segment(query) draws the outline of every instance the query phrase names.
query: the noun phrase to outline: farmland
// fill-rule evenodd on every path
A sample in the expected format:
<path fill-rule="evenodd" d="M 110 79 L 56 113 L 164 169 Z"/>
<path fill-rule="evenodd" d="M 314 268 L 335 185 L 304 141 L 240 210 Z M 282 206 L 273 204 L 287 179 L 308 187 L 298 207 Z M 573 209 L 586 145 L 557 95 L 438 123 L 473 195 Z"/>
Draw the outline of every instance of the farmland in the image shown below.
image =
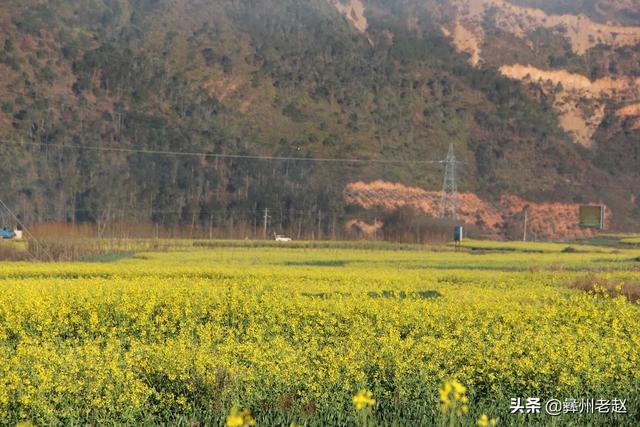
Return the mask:
<path fill-rule="evenodd" d="M 63 424 L 139 424 L 220 425 L 252 421 L 246 417 L 226 418 L 244 408 L 259 425 L 474 425 L 483 414 L 503 425 L 557 424 L 632 425 L 640 421 L 640 305 L 614 292 L 597 292 L 597 285 L 615 283 L 621 288 L 638 285 L 640 250 L 632 245 L 621 249 L 590 245 L 502 243 L 470 242 L 458 253 L 450 248 L 384 244 L 290 242 L 292 246 L 246 242 L 177 241 L 164 244 L 161 250 L 130 250 L 117 256 L 95 258 L 73 263 L 5 262 L 0 264 L 0 425 L 28 422 L 38 425 Z M 627 414 L 564 414 L 560 416 L 509 414 L 510 398 L 572 399 L 626 399 Z M 596 292 L 585 292 L 571 283 L 594 283 Z"/>

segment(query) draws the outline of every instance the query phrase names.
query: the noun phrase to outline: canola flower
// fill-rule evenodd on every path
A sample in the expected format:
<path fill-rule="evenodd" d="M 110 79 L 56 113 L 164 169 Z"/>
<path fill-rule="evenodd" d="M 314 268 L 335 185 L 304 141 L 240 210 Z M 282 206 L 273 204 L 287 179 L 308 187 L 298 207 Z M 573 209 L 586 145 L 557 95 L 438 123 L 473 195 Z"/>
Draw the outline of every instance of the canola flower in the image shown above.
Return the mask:
<path fill-rule="evenodd" d="M 245 409 L 240 409 L 234 408 L 231 413 L 227 416 L 226 421 L 226 427 L 248 427 L 253 426 L 257 423 L 249 411 Z"/>
<path fill-rule="evenodd" d="M 354 405 L 357 410 L 361 410 L 365 408 L 374 406 L 376 402 L 373 398 L 373 393 L 368 390 L 360 390 L 357 394 L 353 396 L 352 400 Z"/>
<path fill-rule="evenodd" d="M 466 387 L 456 380 L 447 382 L 439 389 L 440 405 L 441 412 L 453 411 L 458 416 L 466 415 L 468 411 L 468 398 L 466 395 Z"/>
<path fill-rule="evenodd" d="M 498 421 L 494 418 L 489 418 L 486 414 L 482 414 L 478 419 L 476 423 L 478 427 L 484 427 L 495 426 L 497 422 Z"/>
<path fill-rule="evenodd" d="M 154 253 L 112 264 L 0 263 L 0 424 L 13 425 L 28 418 L 36 425 L 96 424 L 108 420 L 116 424 L 141 424 L 157 414 L 157 418 L 202 416 L 201 424 L 224 424 L 232 414 L 223 411 L 239 400 L 254 410 L 251 420 L 266 425 L 287 423 L 304 415 L 305 425 L 335 424 L 337 419 L 355 423 L 366 414 L 373 423 L 377 412 L 364 410 L 373 407 L 392 418 L 395 408 L 402 408 L 402 415 L 431 421 L 461 414 L 467 425 L 478 422 L 469 414 L 477 404 L 494 414 L 494 396 L 512 394 L 547 397 L 572 396 L 585 391 L 598 397 L 635 396 L 640 384 L 640 305 L 615 297 L 604 297 L 566 289 L 564 283 L 582 273 L 570 271 L 528 271 L 527 262 L 556 263 L 559 256 L 568 265 L 583 268 L 586 254 L 495 254 L 479 255 L 390 251 L 371 252 L 324 250 L 295 251 L 282 249 L 236 250 L 231 258 L 224 250 Z M 377 395 L 362 395 L 360 410 L 342 413 L 358 384 L 367 384 Z M 596 255 L 603 265 L 618 268 L 630 253 Z M 619 280 L 632 280 L 637 273 L 613 270 L 607 274 Z M 326 259 L 345 259 L 344 267 L 327 266 Z M 630 418 L 639 416 L 637 407 L 629 404 Z M 433 408 L 439 404 L 443 410 L 434 416 Z"/>

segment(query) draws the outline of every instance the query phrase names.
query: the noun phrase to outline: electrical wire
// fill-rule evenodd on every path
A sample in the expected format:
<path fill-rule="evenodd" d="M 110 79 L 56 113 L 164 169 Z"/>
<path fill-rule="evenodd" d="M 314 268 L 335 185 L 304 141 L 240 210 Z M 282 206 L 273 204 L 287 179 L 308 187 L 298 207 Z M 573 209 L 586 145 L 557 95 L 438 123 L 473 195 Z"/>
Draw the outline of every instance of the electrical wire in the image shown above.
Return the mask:
<path fill-rule="evenodd" d="M 351 158 L 323 157 L 267 156 L 219 153 L 178 151 L 164 150 L 141 149 L 105 146 L 94 146 L 71 144 L 54 144 L 34 142 L 26 142 L 6 140 L 0 140 L 4 143 L 14 143 L 20 145 L 27 145 L 66 149 L 74 149 L 95 151 L 116 152 L 136 154 L 151 154 L 156 155 L 198 157 L 239 159 L 269 161 L 275 160 L 280 161 L 324 162 L 345 163 L 370 163 L 393 164 L 445 164 L 446 160 L 418 160 L 396 159 L 373 159 Z"/>

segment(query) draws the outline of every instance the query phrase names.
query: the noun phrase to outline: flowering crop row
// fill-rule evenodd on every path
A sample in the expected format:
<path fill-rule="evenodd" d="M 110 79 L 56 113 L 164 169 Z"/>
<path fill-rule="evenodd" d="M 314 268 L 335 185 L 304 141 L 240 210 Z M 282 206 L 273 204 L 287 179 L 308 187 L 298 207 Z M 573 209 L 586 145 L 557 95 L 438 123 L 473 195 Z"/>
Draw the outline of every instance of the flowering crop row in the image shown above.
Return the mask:
<path fill-rule="evenodd" d="M 260 249 L 220 260 L 219 252 L 199 253 L 197 265 L 178 267 L 190 254 L 169 253 L 112 264 L 37 265 L 17 264 L 0 268 L 0 382 L 0 425 L 28 421 L 35 424 L 177 422 L 213 424 L 250 419 L 261 425 L 339 425 L 359 423 L 362 417 L 354 406 L 371 409 L 367 423 L 431 424 L 443 419 L 442 408 L 460 399 L 454 418 L 506 424 L 526 415 L 509 417 L 509 398 L 524 396 L 547 398 L 616 397 L 628 399 L 629 420 L 639 416 L 637 402 L 640 383 L 640 309 L 623 298 L 603 298 L 565 289 L 562 284 L 575 273 L 482 271 L 461 269 L 324 267 L 273 263 L 272 249 Z M 249 412 L 233 412 L 233 408 L 246 408 Z"/>

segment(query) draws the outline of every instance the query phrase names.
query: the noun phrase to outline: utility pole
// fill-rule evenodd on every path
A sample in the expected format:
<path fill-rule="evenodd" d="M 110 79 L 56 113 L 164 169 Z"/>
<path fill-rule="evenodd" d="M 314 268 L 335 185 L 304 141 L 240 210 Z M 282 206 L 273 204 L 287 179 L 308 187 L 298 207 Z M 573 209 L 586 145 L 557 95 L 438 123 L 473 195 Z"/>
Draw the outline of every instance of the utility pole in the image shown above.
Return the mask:
<path fill-rule="evenodd" d="M 373 220 L 374 228 L 374 241 L 377 241 L 378 239 L 378 230 L 376 226 L 377 222 L 378 224 L 377 217 L 374 217 L 374 222 Z"/>
<path fill-rule="evenodd" d="M 523 237 L 523 241 L 526 241 L 527 239 L 527 235 L 528 217 L 528 206 L 525 206 L 524 211 L 524 224 Z"/>
<path fill-rule="evenodd" d="M 269 216 L 268 213 L 268 208 L 265 208 L 263 222 L 263 237 L 266 241 L 267 235 L 267 229 Z"/>
<path fill-rule="evenodd" d="M 332 240 L 336 241 L 336 224 L 337 220 L 335 211 L 333 212 L 332 227 Z"/>
<path fill-rule="evenodd" d="M 455 222 L 457 219 L 457 195 L 456 172 L 456 161 L 453 144 L 450 144 L 446 158 L 444 162 L 445 166 L 445 171 L 443 183 L 442 196 L 440 204 L 440 210 L 439 214 L 440 218 L 452 218 Z"/>

